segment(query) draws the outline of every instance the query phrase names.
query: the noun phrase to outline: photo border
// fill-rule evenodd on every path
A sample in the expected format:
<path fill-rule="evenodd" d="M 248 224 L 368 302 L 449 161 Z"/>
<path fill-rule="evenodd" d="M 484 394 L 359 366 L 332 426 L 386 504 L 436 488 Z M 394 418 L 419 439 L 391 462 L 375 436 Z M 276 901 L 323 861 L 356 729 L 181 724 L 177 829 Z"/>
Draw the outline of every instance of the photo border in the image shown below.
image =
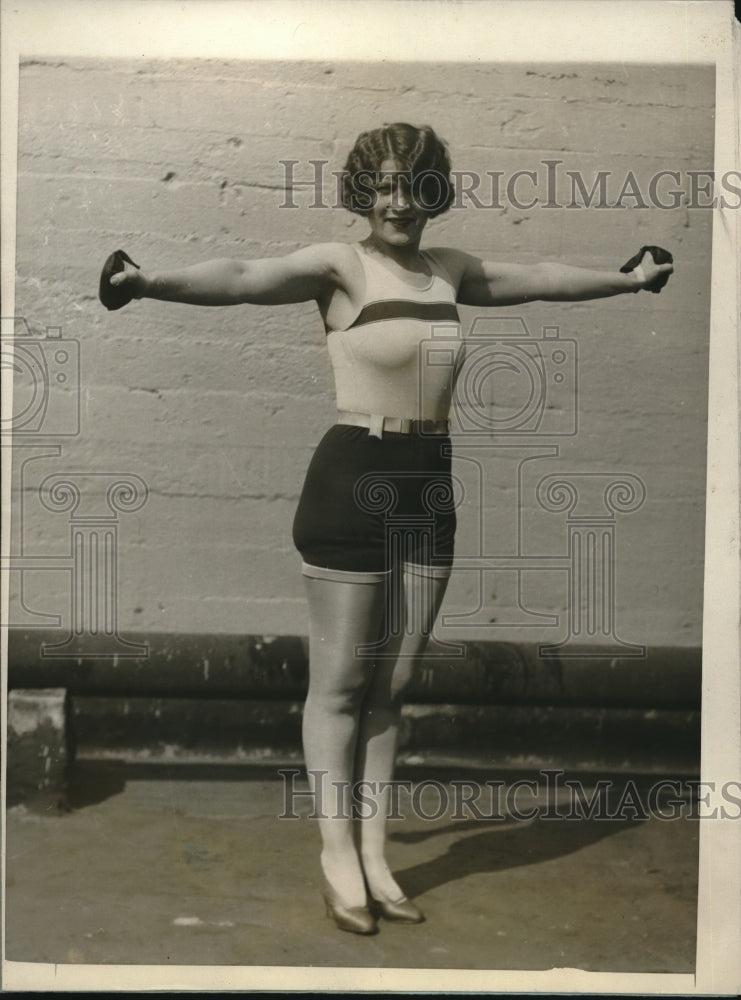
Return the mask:
<path fill-rule="evenodd" d="M 176 58 L 398 60 L 537 62 L 714 63 L 716 70 L 716 176 L 738 167 L 737 40 L 731 3 L 688 2 L 580 0 L 559 3 L 488 0 L 472 4 L 425 2 L 425 32 L 419 32 L 420 0 L 297 0 L 288 3 L 259 0 L 29 0 L 17 6 L 2 0 L 2 294 L 4 315 L 14 315 L 15 179 L 19 56 L 43 56 Z M 563 968 L 546 972 L 255 967 L 63 966 L 3 961 L 3 989 L 98 991 L 115 980 L 117 989 L 246 990 L 522 991 L 545 992 L 735 994 L 741 982 L 737 944 L 741 937 L 739 865 L 741 822 L 701 820 L 696 976 L 592 973 Z M 714 211 L 711 313 L 705 579 L 703 624 L 702 781 L 738 780 L 741 756 L 738 630 L 738 421 L 739 211 L 718 209 Z M 9 510 L 10 485 L 9 461 L 3 462 L 2 509 Z M 3 691 L 7 692 L 7 632 L 3 631 Z M 2 621 L 8 606 L 7 580 L 2 579 Z M 6 697 L 2 700 L 2 739 L 6 738 Z M 3 545 L 8 539 L 8 518 L 3 519 Z"/>

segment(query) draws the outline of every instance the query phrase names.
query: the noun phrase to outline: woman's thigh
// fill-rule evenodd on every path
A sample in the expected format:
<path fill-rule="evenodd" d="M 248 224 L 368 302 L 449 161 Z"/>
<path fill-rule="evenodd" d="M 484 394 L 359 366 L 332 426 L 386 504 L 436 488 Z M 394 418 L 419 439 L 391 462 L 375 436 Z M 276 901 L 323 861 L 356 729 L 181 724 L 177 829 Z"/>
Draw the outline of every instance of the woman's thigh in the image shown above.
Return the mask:
<path fill-rule="evenodd" d="M 456 522 L 451 483 L 449 439 L 392 434 L 379 439 L 370 436 L 365 428 L 335 424 L 322 439 L 309 466 L 294 522 L 294 541 L 307 564 L 324 570 L 374 572 L 387 572 L 404 561 L 448 567 L 452 563 Z"/>

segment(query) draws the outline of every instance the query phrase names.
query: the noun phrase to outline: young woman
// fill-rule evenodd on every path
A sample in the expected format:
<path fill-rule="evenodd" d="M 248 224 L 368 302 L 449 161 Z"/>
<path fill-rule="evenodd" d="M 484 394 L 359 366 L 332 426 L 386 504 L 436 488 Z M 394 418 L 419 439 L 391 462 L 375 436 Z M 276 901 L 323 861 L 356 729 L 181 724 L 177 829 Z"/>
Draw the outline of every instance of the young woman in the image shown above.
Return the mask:
<path fill-rule="evenodd" d="M 450 442 L 447 422 L 453 386 L 449 368 L 429 368 L 420 379 L 421 346 L 430 336 L 431 324 L 451 323 L 450 350 L 461 352 L 456 303 L 488 308 L 534 301 L 588 300 L 663 286 L 672 264 L 657 264 L 648 251 L 630 273 L 606 272 L 545 262 L 530 266 L 486 261 L 453 248 L 419 249 L 426 222 L 449 207 L 453 194 L 447 149 L 431 128 L 398 123 L 361 133 L 349 156 L 344 173 L 343 205 L 368 219 L 369 233 L 359 244 L 315 244 L 280 258 L 245 260 L 218 259 L 173 271 L 142 271 L 125 257 L 104 270 L 100 296 L 115 308 L 133 298 L 150 298 L 201 305 L 278 304 L 315 300 L 323 318 L 336 384 L 338 418 L 319 444 L 310 465 L 294 523 L 294 540 L 302 556 L 310 620 L 310 681 L 303 719 L 303 742 L 308 779 L 323 804 L 320 822 L 326 909 L 341 929 L 366 935 L 377 931 L 376 916 L 416 924 L 425 918 L 394 879 L 385 859 L 385 821 L 404 689 L 425 646 L 442 601 L 452 566 L 455 523 L 450 476 Z M 353 790 L 363 781 L 363 815 L 353 817 Z"/>

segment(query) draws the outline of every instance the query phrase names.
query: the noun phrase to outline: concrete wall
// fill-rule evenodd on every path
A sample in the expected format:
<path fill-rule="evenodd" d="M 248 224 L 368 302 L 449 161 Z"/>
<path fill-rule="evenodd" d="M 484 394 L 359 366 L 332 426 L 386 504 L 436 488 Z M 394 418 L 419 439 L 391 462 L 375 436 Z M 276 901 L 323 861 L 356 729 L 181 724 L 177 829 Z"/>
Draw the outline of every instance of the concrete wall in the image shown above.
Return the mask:
<path fill-rule="evenodd" d="M 26 318 L 36 339 L 52 326 L 80 345 L 80 432 L 72 435 L 71 396 L 56 386 L 50 395 L 57 436 L 49 422 L 18 437 L 14 461 L 13 553 L 42 558 L 42 569 L 11 573 L 11 621 L 28 626 L 70 625 L 70 518 L 111 516 L 104 492 L 122 473 L 138 476 L 149 488 L 145 503 L 123 497 L 117 517 L 118 623 L 121 632 L 305 634 L 305 609 L 290 525 L 311 449 L 333 416 L 331 380 L 316 307 L 206 309 L 144 301 L 110 314 L 97 302 L 97 274 L 107 253 L 121 245 L 145 268 L 177 267 L 215 256 L 276 256 L 317 240 L 361 240 L 366 224 L 339 209 L 311 208 L 313 191 L 295 190 L 295 209 L 285 208 L 284 159 L 298 160 L 295 177 L 311 179 L 310 159 L 326 159 L 326 200 L 334 201 L 333 179 L 358 131 L 386 121 L 430 122 L 450 144 L 456 170 L 502 172 L 502 207 L 458 208 L 430 224 L 426 243 L 458 246 L 494 259 L 528 262 L 546 259 L 614 270 L 646 242 L 673 249 L 677 274 L 664 292 L 579 304 L 539 304 L 499 312 L 509 320 L 521 316 L 535 340 L 548 325 L 578 343 L 577 435 L 520 437 L 520 448 L 493 448 L 494 440 L 458 437 L 456 468 L 464 486 L 459 553 L 514 554 L 520 509 L 523 553 L 540 557 L 568 552 L 567 515 L 544 511 L 536 501 L 536 484 L 548 473 L 632 473 L 645 485 L 646 499 L 635 512 L 616 516 L 616 629 L 624 640 L 656 646 L 699 646 L 701 639 L 711 215 L 702 208 L 663 209 L 625 196 L 622 208 L 547 209 L 545 160 L 559 160 L 557 201 L 570 202 L 567 170 L 580 171 L 590 187 L 599 170 L 612 171 L 607 190 L 613 203 L 631 170 L 647 203 L 650 178 L 660 169 L 680 172 L 680 184 L 664 179 L 659 192 L 690 187 L 687 171 L 712 169 L 714 87 L 712 68 L 602 65 L 397 65 L 300 63 L 32 61 L 21 66 L 16 315 Z M 458 618 L 449 633 L 494 640 L 557 641 L 566 634 L 567 574 L 536 569 L 517 580 L 514 572 L 455 574 L 446 603 L 446 614 L 470 614 L 467 631 Z M 76 473 L 83 500 L 75 512 L 38 491 L 48 475 Z M 518 169 L 536 171 L 537 189 L 521 178 L 515 192 L 523 203 L 536 193 L 542 204 L 519 210 L 506 196 L 506 183 Z M 558 454 L 523 463 L 533 444 L 558 447 Z M 568 399 L 550 401 L 556 415 L 572 405 Z M 521 608 L 555 617 L 536 620 Z"/>

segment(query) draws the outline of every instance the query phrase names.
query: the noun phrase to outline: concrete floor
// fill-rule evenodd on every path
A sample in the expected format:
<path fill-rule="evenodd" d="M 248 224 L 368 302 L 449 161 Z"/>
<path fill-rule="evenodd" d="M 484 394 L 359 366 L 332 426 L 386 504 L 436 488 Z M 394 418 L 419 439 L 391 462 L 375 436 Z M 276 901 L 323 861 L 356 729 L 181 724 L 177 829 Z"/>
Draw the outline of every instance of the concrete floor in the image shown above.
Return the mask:
<path fill-rule="evenodd" d="M 300 819 L 277 819 L 285 808 L 285 785 L 272 768 L 242 765 L 153 764 L 79 761 L 71 782 L 66 813 L 40 801 L 9 808 L 7 819 L 6 959 L 34 963 L 352 967 L 399 969 L 544 970 L 556 967 L 618 973 L 690 973 L 694 971 L 699 823 L 690 818 L 543 820 L 454 819 L 451 779 L 464 776 L 442 766 L 429 771 L 451 791 L 450 808 L 433 821 L 412 815 L 390 822 L 390 861 L 400 883 L 425 911 L 428 922 L 418 926 L 380 925 L 380 933 L 369 939 L 338 931 L 324 913 L 318 890 L 318 832 L 306 802 L 295 802 Z M 428 786 L 417 802 L 429 816 L 440 810 L 440 794 Z M 430 775 L 418 769 L 398 774 L 420 783 Z M 657 776 L 635 779 L 643 795 Z M 628 776 L 612 775 L 618 797 Z M 541 793 L 521 802 L 546 804 Z M 594 776 L 581 776 L 587 788 Z M 402 811 L 411 802 L 401 795 Z"/>

